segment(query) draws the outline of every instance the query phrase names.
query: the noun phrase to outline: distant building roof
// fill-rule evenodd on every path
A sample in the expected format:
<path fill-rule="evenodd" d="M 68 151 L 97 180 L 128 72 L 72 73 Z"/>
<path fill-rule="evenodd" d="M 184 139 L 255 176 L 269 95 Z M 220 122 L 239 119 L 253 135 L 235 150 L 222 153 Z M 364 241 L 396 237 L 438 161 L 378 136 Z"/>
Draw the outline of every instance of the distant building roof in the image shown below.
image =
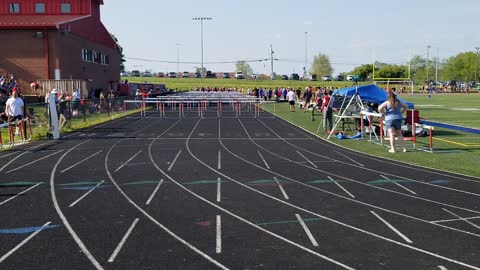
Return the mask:
<path fill-rule="evenodd" d="M 13 28 L 50 28 L 58 28 L 62 24 L 89 17 L 91 15 L 52 15 L 48 16 L 28 15 L 17 15 L 13 16 L 0 16 L 0 29 Z"/>

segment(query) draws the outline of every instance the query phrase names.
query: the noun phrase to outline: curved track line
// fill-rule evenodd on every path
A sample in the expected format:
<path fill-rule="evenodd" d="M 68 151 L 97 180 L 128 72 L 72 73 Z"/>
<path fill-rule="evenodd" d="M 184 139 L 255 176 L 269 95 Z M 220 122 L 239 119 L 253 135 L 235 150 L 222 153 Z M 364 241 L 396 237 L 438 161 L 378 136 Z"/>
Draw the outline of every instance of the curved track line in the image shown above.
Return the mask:
<path fill-rule="evenodd" d="M 287 243 L 299 248 L 311 254 L 342 267 L 345 269 L 353 270 L 355 269 L 335 260 L 325 256 L 301 245 L 277 234 L 265 229 L 260 226 L 245 219 L 216 204 L 211 202 L 203 197 L 195 193 L 177 181 L 160 168 L 154 161 L 153 157 L 151 153 L 151 148 L 153 144 L 153 140 L 149 148 L 149 152 L 150 158 L 154 167 L 173 183 L 190 194 L 204 202 L 235 218 L 251 226 L 272 236 Z M 201 120 L 199 119 L 186 141 L 186 147 L 191 156 L 204 166 L 205 164 L 196 157 L 191 151 L 188 145 L 188 141 L 197 127 Z"/>
<path fill-rule="evenodd" d="M 362 185 L 372 188 L 377 189 L 396 194 L 432 203 L 450 207 L 479 214 L 480 214 L 480 211 L 470 209 L 452 205 L 416 196 L 387 189 L 377 186 L 375 186 L 343 176 L 339 175 L 323 170 L 316 168 L 311 167 L 305 164 L 295 161 L 283 156 L 273 152 L 260 145 L 253 140 L 243 124 L 240 119 L 239 122 L 243 128 L 245 132 L 250 139 L 253 144 L 262 149 L 263 149 L 271 154 L 276 156 L 289 162 L 320 172 L 331 175 L 349 181 Z M 358 167 L 361 168 L 363 167 Z"/>
<path fill-rule="evenodd" d="M 447 171 L 441 171 L 440 169 L 417 165 L 416 164 L 414 168 L 400 161 L 393 160 L 383 157 L 380 159 L 371 155 L 352 149 L 347 148 L 341 145 L 335 144 L 300 126 L 298 126 L 291 122 L 283 118 L 279 117 L 278 118 L 284 120 L 279 122 L 285 125 L 291 129 L 298 131 L 296 128 L 300 129 L 308 133 L 300 132 L 304 135 L 316 143 L 331 149 L 340 148 L 345 151 L 350 151 L 358 155 L 371 160 L 401 167 L 420 171 L 453 178 L 470 182 L 479 183 L 480 178 L 475 176 L 461 174 L 459 173 Z M 459 177 L 458 175 L 465 177 L 469 177 L 470 179 L 466 178 Z M 479 180 L 471 179 L 471 178 L 475 178 Z M 315 135 L 315 138 L 311 137 Z M 316 139 L 322 139 L 320 141 Z"/>
<path fill-rule="evenodd" d="M 480 270 L 480 267 L 478 267 L 439 255 L 419 248 L 396 241 L 356 227 L 328 217 L 298 206 L 291 203 L 287 202 L 265 193 L 255 189 L 239 181 L 234 179 L 215 169 L 209 165 L 204 162 L 192 153 L 189 146 L 189 139 L 187 139 L 186 144 L 186 148 L 192 157 L 207 168 L 216 173 L 237 184 L 254 192 L 293 208 L 326 220 L 336 224 L 353 230 L 359 232 L 366 234 L 375 238 L 389 242 L 430 256 L 466 267 L 471 269 Z M 220 143 L 224 149 L 241 160 L 244 160 L 237 155 L 233 153 L 227 148 L 223 144 L 220 137 L 219 140 Z M 202 199 L 220 209 L 220 207 L 212 203 L 205 199 Z M 199 197 L 200 199 L 202 198 L 187 189 L 185 189 L 192 194 Z M 201 119 L 200 119 L 194 129 L 197 127 Z M 190 138 L 193 133 L 193 130 L 189 136 Z M 170 178 L 168 175 L 164 174 L 165 176 Z M 275 172 L 274 174 L 281 176 Z M 263 169 L 267 172 L 269 170 Z M 219 119 L 219 125 L 221 120 Z M 244 162 L 251 163 L 246 161 Z"/>
<path fill-rule="evenodd" d="M 63 159 L 72 151 L 76 148 L 85 143 L 91 140 L 87 140 L 82 142 L 71 148 L 60 157 L 54 166 L 51 173 L 50 180 L 50 188 L 52 200 L 56 211 L 60 218 L 72 237 L 80 248 L 96 269 L 100 270 L 104 269 L 91 253 L 78 236 L 72 227 L 63 213 L 59 205 L 56 197 L 55 188 L 55 175 L 57 168 Z"/>
<path fill-rule="evenodd" d="M 108 167 L 108 159 L 112 150 L 116 145 L 115 143 L 109 150 L 106 155 L 105 162 L 104 164 L 106 172 L 110 180 L 124 198 L 141 213 L 156 225 L 166 232 L 168 234 L 181 243 L 193 251 L 206 259 L 217 266 L 222 269 L 228 270 L 229 269 L 211 257 L 183 239 L 165 226 L 158 221 L 146 211 L 131 199 L 123 190 L 114 179 Z"/>
<path fill-rule="evenodd" d="M 255 167 L 265 171 L 272 174 L 276 175 L 286 180 L 289 180 L 293 182 L 309 188 L 341 198 L 360 204 L 378 209 L 387 212 L 401 216 L 418 221 L 431 224 L 437 226 L 466 234 L 477 237 L 480 237 L 480 234 L 476 234 L 471 232 L 465 231 L 455 228 L 440 224 L 435 223 L 401 213 L 364 202 L 337 194 L 317 187 L 309 185 L 286 176 L 270 170 L 268 170 L 239 156 L 232 151 L 224 145 L 220 139 L 221 146 L 227 150 L 231 154 L 237 158 Z M 262 146 L 255 144 L 261 148 Z M 299 165 L 306 166 L 304 165 L 299 163 Z M 313 168 L 307 166 L 308 168 L 313 169 Z M 265 151 L 270 152 L 269 149 Z M 274 155 L 280 156 L 274 153 Z M 399 194 L 406 195 L 401 193 Z"/>
<path fill-rule="evenodd" d="M 350 163 L 341 162 L 349 166 L 350 166 L 361 169 L 374 172 L 376 173 L 380 173 L 395 177 L 401 179 L 407 180 L 418 183 L 439 188 L 462 193 L 480 197 L 480 194 L 463 190 L 442 186 L 437 185 L 417 180 L 397 175 L 392 174 L 387 172 L 383 172 L 372 169 L 363 166 L 357 166 Z M 272 132 L 279 138 L 288 144 L 298 149 L 304 150 L 305 151 L 311 154 L 316 156 L 325 158 L 325 156 L 320 155 L 307 149 L 292 144 L 284 139 L 271 128 L 261 121 L 257 119 L 258 121 Z M 475 183 L 480 184 L 480 182 L 476 181 L 474 181 Z M 411 167 L 407 168 L 411 169 Z"/>

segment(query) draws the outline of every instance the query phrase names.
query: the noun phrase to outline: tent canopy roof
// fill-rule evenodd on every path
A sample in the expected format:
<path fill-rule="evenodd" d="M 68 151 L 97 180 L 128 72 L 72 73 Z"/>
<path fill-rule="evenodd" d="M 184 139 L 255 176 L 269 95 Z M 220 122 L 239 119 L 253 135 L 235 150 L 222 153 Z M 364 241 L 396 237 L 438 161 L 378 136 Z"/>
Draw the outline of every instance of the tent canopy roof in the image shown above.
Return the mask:
<path fill-rule="evenodd" d="M 387 91 L 377 86 L 372 84 L 373 85 L 368 85 L 358 86 L 358 88 L 355 86 L 350 87 L 337 90 L 333 92 L 333 95 L 346 96 L 350 97 L 355 95 L 357 88 L 360 97 L 363 102 L 370 102 L 380 104 L 387 100 Z M 407 105 L 409 109 L 414 109 L 414 103 L 406 101 L 400 97 L 398 97 L 399 100 Z"/>

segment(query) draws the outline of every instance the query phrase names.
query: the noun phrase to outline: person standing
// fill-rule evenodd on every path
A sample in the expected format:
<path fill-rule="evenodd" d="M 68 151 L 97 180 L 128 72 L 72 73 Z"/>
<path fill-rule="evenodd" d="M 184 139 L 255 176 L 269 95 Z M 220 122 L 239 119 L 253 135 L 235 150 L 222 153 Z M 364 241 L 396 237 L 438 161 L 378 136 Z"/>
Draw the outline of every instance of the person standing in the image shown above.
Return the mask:
<path fill-rule="evenodd" d="M 305 91 L 303 95 L 304 101 L 304 106 L 303 104 L 304 112 L 304 113 L 308 111 L 309 107 L 309 105 L 311 101 L 313 95 L 312 90 L 312 89 L 309 85 Z"/>
<path fill-rule="evenodd" d="M 18 120 L 22 120 L 23 118 L 24 107 L 24 103 L 22 99 L 18 96 L 18 92 L 17 91 L 13 91 L 11 97 L 7 100 L 5 109 L 5 113 L 8 118 L 9 123 L 10 122 L 14 122 Z M 18 125 L 16 128 L 15 135 L 20 135 L 20 129 Z"/>
<path fill-rule="evenodd" d="M 398 100 L 396 94 L 391 91 L 388 91 L 387 101 L 381 104 L 378 109 L 380 113 L 384 114 L 385 118 L 386 128 L 388 129 L 389 133 L 391 149 L 388 151 L 391 153 L 395 153 L 395 136 L 396 136 L 403 149 L 403 153 L 408 151 L 405 147 L 401 129 L 401 122 L 403 118 L 403 114 L 408 108 L 406 104 Z"/>
<path fill-rule="evenodd" d="M 289 88 L 289 90 L 286 96 L 290 106 L 290 110 L 291 112 L 295 112 L 295 97 L 296 97 L 295 93 L 292 88 Z"/>
<path fill-rule="evenodd" d="M 329 127 L 328 131 L 331 131 L 333 127 L 333 107 L 334 99 L 332 95 L 333 93 L 332 89 L 327 92 L 325 92 L 325 94 L 322 99 L 322 105 L 321 110 L 323 113 L 323 128 L 326 133 L 327 131 L 327 122 L 328 120 Z"/>

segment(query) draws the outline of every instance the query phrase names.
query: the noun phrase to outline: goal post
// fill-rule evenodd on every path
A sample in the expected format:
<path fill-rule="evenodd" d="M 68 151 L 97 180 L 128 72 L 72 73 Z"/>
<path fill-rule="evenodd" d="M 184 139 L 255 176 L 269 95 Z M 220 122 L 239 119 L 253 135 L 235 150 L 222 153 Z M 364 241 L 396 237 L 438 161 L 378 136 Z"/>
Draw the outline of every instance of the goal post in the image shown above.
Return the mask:
<path fill-rule="evenodd" d="M 409 49 L 408 52 L 407 69 L 406 77 L 378 77 L 376 73 L 376 68 L 378 57 L 378 51 L 373 50 L 372 74 L 372 81 L 373 81 L 375 85 L 382 84 L 387 84 L 387 85 L 391 83 L 393 84 L 408 85 L 408 87 L 412 94 L 413 94 L 414 90 L 414 83 L 412 79 L 411 78 L 411 52 Z M 390 57 L 388 56 L 382 56 L 385 57 Z M 386 63 L 389 64 L 393 64 L 391 63 Z M 405 62 L 401 63 L 404 64 Z"/>

